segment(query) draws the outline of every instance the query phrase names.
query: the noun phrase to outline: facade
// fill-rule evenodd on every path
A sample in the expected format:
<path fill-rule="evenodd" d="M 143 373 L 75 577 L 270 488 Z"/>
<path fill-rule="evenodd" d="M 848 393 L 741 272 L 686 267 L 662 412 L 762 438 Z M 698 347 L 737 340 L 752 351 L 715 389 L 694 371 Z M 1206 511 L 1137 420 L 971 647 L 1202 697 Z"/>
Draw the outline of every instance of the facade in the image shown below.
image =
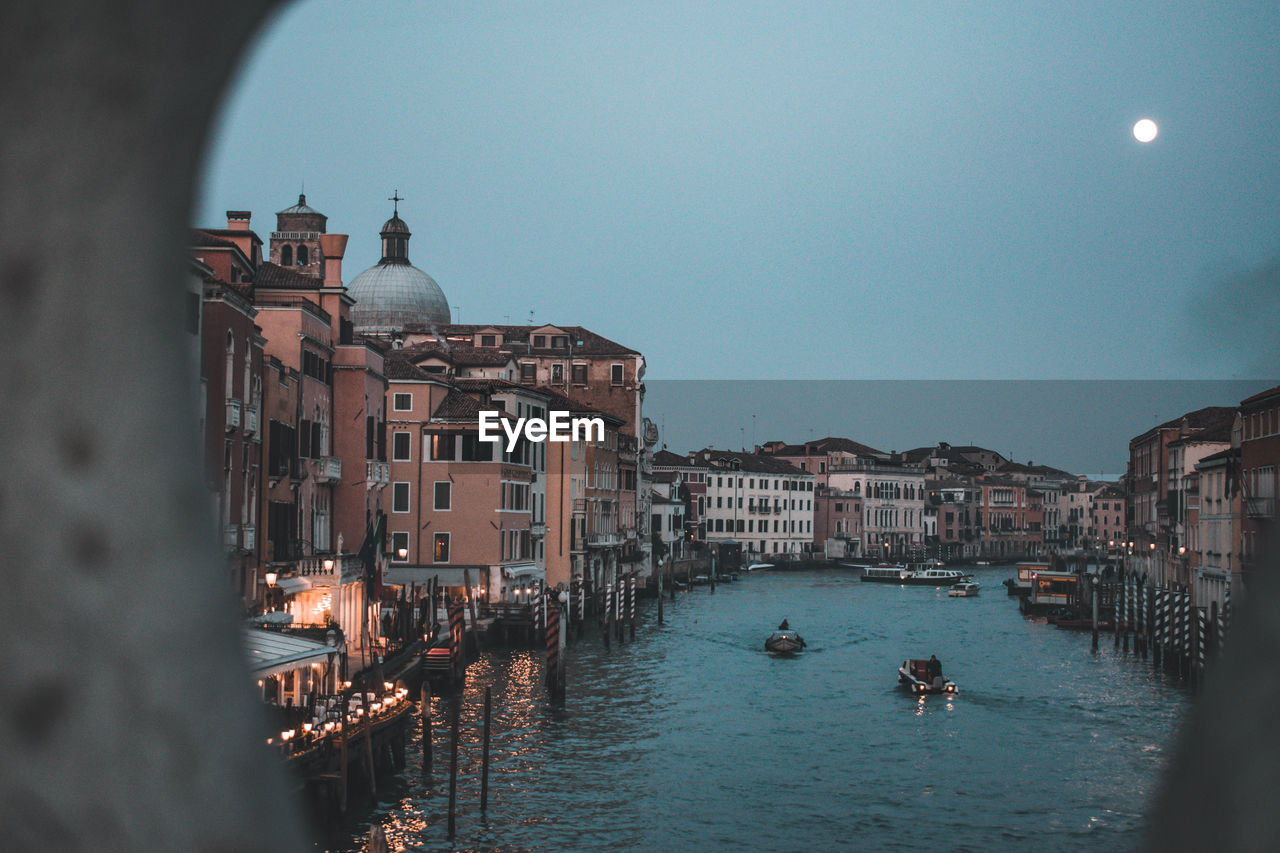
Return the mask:
<path fill-rule="evenodd" d="M 859 558 L 863 557 L 864 533 L 864 514 L 862 498 L 845 491 L 827 486 L 816 486 L 814 496 L 814 549 L 820 549 L 828 560 Z M 816 476 L 826 477 L 824 472 Z"/>
<path fill-rule="evenodd" d="M 886 461 L 862 458 L 844 461 L 828 466 L 828 483 L 831 488 L 861 499 L 863 506 L 863 554 L 886 560 L 923 558 L 925 550 L 924 528 L 925 476 L 922 470 L 902 463 L 900 457 L 892 457 Z"/>
<path fill-rule="evenodd" d="M 980 526 L 982 490 L 976 486 L 971 478 L 949 478 L 936 480 L 927 480 L 928 503 L 934 514 L 936 529 L 935 539 L 929 552 L 931 556 L 948 561 L 976 558 L 981 555 L 981 530 Z"/>
<path fill-rule="evenodd" d="M 1238 591 L 1242 565 L 1240 549 L 1240 531 L 1242 503 L 1239 479 L 1239 448 L 1229 448 L 1201 458 L 1196 466 L 1199 481 L 1198 498 L 1197 565 L 1194 574 L 1194 599 L 1198 605 L 1221 611 L 1226 601 L 1229 588 Z"/>
<path fill-rule="evenodd" d="M 1241 401 L 1239 410 L 1238 435 L 1241 498 L 1243 514 L 1240 523 L 1241 574 L 1246 587 L 1250 582 L 1252 573 L 1260 568 L 1259 556 L 1272 538 L 1277 499 L 1280 487 L 1280 385 Z"/>

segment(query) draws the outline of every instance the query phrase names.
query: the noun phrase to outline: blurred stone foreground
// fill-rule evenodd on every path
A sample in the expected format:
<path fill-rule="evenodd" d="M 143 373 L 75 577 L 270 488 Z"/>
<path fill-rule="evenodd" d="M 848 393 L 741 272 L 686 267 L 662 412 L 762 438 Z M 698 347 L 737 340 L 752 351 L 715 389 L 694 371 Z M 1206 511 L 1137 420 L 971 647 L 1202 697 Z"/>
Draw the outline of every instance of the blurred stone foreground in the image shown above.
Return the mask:
<path fill-rule="evenodd" d="M 0 16 L 0 294 L 3 298 L 0 523 L 6 548 L 0 634 L 5 676 L 0 697 L 0 847 L 7 851 L 286 851 L 307 849 L 301 822 L 286 794 L 283 774 L 261 744 L 265 729 L 240 653 L 235 610 L 224 588 L 196 453 L 196 404 L 180 339 L 183 257 L 195 175 L 219 97 L 248 40 L 276 0 L 229 0 L 216 6 L 159 0 L 113 3 L 43 0 L 3 4 Z M 1280 850 L 1280 669 L 1280 617 L 1273 580 L 1259 578 L 1234 624 L 1227 660 L 1214 670 L 1160 799 L 1148 845 L 1151 850 Z"/>

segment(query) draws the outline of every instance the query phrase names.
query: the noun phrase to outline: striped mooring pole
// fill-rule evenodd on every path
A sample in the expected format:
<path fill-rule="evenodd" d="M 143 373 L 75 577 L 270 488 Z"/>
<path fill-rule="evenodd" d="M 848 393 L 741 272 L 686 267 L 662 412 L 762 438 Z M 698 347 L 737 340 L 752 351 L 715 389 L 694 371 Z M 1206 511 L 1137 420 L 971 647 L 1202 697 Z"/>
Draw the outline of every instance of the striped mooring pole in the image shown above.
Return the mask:
<path fill-rule="evenodd" d="M 553 594 L 549 589 L 544 596 L 543 604 L 547 613 L 545 630 L 546 670 L 547 689 L 552 702 L 558 704 L 561 700 L 561 688 L 562 678 L 560 652 L 560 608 L 556 602 L 549 600 Z"/>
<path fill-rule="evenodd" d="M 1164 630 L 1166 615 L 1166 591 L 1161 587 L 1153 588 L 1154 602 L 1153 651 L 1152 659 L 1154 668 L 1160 668 L 1163 656 Z"/>
<path fill-rule="evenodd" d="M 631 640 L 635 640 L 636 630 L 636 575 L 634 571 L 629 575 L 628 591 L 629 603 L 629 631 Z"/>

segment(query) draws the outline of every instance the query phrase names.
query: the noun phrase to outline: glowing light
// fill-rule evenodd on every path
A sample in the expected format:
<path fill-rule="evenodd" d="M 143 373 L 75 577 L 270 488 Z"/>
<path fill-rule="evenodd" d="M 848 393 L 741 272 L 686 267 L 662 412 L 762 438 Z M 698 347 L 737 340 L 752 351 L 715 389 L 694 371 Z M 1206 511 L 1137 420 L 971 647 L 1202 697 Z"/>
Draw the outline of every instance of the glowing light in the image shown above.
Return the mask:
<path fill-rule="evenodd" d="M 1158 125 L 1152 120 L 1148 118 L 1143 118 L 1134 124 L 1132 132 L 1136 140 L 1143 143 L 1148 143 L 1152 141 L 1157 137 L 1159 130 Z"/>

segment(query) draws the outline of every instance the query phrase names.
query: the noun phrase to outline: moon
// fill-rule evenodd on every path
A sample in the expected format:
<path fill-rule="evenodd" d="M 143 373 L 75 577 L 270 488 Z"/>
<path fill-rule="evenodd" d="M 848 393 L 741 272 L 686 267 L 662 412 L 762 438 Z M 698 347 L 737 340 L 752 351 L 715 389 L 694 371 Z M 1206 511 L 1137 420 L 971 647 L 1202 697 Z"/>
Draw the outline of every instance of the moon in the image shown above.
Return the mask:
<path fill-rule="evenodd" d="M 1148 118 L 1143 118 L 1135 123 L 1132 130 L 1134 136 L 1137 141 L 1144 143 L 1148 143 L 1152 141 L 1157 137 L 1159 129 L 1155 121 Z"/>

